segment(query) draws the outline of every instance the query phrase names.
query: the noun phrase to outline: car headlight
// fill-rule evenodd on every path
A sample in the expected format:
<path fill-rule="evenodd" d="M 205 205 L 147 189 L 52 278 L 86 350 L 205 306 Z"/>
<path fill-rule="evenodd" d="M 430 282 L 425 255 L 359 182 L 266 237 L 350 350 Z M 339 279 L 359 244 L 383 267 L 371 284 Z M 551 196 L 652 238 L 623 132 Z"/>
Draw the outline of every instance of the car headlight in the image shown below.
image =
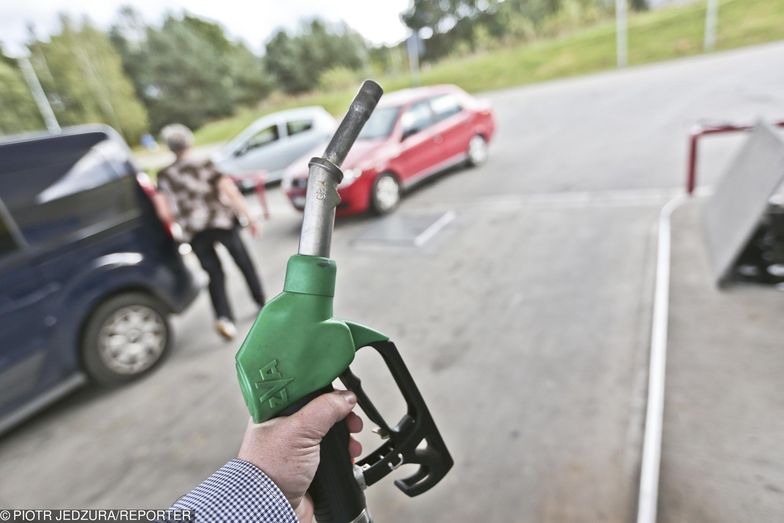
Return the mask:
<path fill-rule="evenodd" d="M 343 179 L 338 186 L 340 188 L 348 187 L 350 185 L 363 174 L 361 169 L 353 168 L 355 169 L 347 169 L 343 171 Z"/>

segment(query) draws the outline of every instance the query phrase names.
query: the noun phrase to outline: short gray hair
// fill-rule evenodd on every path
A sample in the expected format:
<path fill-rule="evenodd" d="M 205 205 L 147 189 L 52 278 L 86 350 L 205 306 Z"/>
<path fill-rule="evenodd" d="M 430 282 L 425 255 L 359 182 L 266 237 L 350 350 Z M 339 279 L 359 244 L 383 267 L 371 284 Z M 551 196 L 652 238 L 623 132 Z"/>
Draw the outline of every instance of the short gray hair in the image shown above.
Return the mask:
<path fill-rule="evenodd" d="M 168 125 L 161 130 L 161 135 L 167 146 L 172 152 L 177 153 L 184 151 L 193 145 L 194 141 L 194 137 L 192 131 L 184 125 L 176 123 Z"/>

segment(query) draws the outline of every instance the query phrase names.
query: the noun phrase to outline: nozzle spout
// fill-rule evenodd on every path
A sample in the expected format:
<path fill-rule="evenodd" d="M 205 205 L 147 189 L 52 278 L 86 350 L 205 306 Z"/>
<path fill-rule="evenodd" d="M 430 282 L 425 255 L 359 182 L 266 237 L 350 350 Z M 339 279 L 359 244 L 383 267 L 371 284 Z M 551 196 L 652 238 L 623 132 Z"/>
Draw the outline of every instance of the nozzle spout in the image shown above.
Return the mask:
<path fill-rule="evenodd" d="M 358 135 L 369 118 L 383 93 L 383 89 L 373 80 L 365 80 L 321 158 L 313 158 L 309 164 L 306 199 L 298 252 L 302 255 L 329 257 L 331 246 L 331 237 L 334 226 L 335 210 L 340 200 L 336 189 L 343 177 L 340 167 Z"/>

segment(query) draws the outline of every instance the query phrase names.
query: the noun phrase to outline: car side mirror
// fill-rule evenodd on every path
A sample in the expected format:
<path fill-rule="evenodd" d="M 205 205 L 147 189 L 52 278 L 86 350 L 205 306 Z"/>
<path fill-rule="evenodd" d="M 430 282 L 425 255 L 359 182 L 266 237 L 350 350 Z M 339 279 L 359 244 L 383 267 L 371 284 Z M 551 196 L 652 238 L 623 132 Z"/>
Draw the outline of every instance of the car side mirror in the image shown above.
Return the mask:
<path fill-rule="evenodd" d="M 236 149 L 232 153 L 234 157 L 239 157 L 245 154 L 248 150 L 247 145 L 244 145 Z"/>

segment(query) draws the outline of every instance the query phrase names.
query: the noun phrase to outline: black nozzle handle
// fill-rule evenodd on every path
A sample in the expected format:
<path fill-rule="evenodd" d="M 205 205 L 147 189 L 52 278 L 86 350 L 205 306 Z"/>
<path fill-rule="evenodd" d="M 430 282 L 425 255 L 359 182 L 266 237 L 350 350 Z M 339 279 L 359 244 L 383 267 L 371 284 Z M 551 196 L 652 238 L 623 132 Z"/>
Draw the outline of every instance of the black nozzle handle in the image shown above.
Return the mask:
<path fill-rule="evenodd" d="M 354 474 L 354 466 L 348 451 L 349 437 L 349 432 L 345 421 L 340 421 L 332 427 L 322 441 L 320 447 L 320 462 L 313 481 L 308 491 L 314 503 L 314 514 L 318 523 L 348 523 L 362 520 L 362 514 L 367 514 L 365 497 Z"/>
<path fill-rule="evenodd" d="M 341 166 L 347 154 L 364 125 L 372 113 L 384 91 L 379 84 L 371 80 L 365 80 L 351 104 L 347 112 L 326 148 L 323 157 L 337 167 Z"/>
<path fill-rule="evenodd" d="M 321 441 L 320 448 L 320 461 L 314 478 L 308 490 L 314 505 L 314 514 L 318 523 L 368 523 L 370 519 L 363 491 L 354 473 L 354 465 L 348 449 L 350 435 L 345 419 L 335 424 Z M 287 415 L 292 414 L 309 402 L 322 394 L 332 392 L 334 388 L 330 385 L 308 395 L 295 403 L 282 414 Z"/>

